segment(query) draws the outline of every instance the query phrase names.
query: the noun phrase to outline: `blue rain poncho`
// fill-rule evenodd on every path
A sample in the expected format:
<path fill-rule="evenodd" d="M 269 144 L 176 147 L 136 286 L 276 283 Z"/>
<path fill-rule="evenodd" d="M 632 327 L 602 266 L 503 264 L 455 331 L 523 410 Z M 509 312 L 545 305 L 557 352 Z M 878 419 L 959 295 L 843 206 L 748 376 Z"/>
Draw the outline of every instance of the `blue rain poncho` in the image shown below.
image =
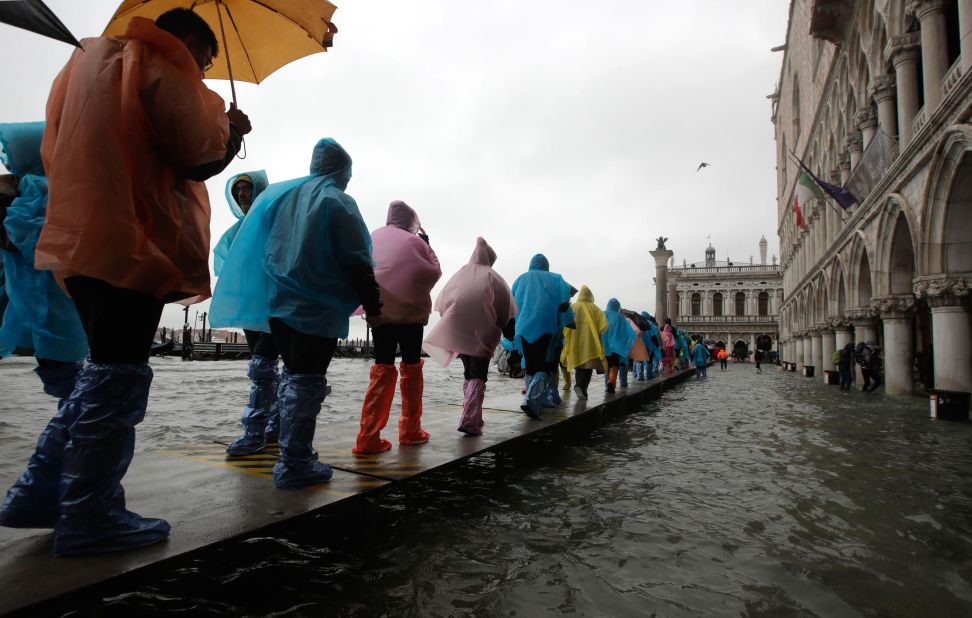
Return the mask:
<path fill-rule="evenodd" d="M 633 330 L 625 317 L 620 313 L 621 307 L 619 301 L 611 297 L 604 312 L 608 322 L 608 329 L 602 334 L 601 338 L 605 356 L 613 354 L 618 354 L 622 362 L 627 358 L 628 354 L 638 337 L 638 333 Z"/>
<path fill-rule="evenodd" d="M 269 332 L 268 320 L 275 317 L 302 333 L 327 338 L 346 338 L 349 330 L 349 317 L 361 302 L 352 283 L 351 273 L 373 267 L 370 236 L 354 200 L 344 192 L 351 177 L 351 158 L 336 141 L 329 138 L 319 141 L 314 150 L 310 176 L 270 185 L 257 199 L 244 221 L 230 250 L 215 289 L 210 312 L 213 327 L 233 327 Z"/>
<path fill-rule="evenodd" d="M 223 265 L 231 247 L 246 215 L 232 194 L 232 188 L 239 179 L 249 179 L 253 187 L 251 208 L 258 196 L 267 188 L 269 182 L 265 170 L 259 170 L 235 175 L 228 179 L 225 189 L 225 195 L 230 208 L 231 212 L 237 220 L 221 237 L 214 249 L 214 274 L 218 277 L 222 270 Z"/>
<path fill-rule="evenodd" d="M 9 240 L 17 251 L 4 251 L 3 268 L 8 301 L 0 328 L 0 356 L 11 355 L 16 349 L 33 350 L 35 357 L 73 363 L 84 357 L 88 349 L 86 337 L 73 302 L 57 284 L 50 271 L 39 271 L 34 268 L 35 248 L 44 223 L 48 196 L 48 187 L 40 157 L 40 143 L 45 123 L 32 123 L 0 124 L 0 162 L 19 178 L 18 195 L 9 206 L 3 223 Z"/>
<path fill-rule="evenodd" d="M 701 342 L 696 342 L 692 348 L 691 353 L 691 357 L 696 367 L 701 367 L 705 365 L 710 355 L 705 345 Z"/>
<path fill-rule="evenodd" d="M 660 344 L 660 332 L 658 326 L 651 318 L 647 311 L 642 311 L 641 315 L 649 324 L 649 330 L 642 333 L 641 336 L 651 357 L 656 361 L 660 360 L 662 356 L 662 350 Z"/>
<path fill-rule="evenodd" d="M 549 356 L 559 348 L 562 340 L 560 334 L 565 326 L 573 323 L 574 318 L 569 306 L 571 295 L 571 286 L 558 274 L 549 272 L 549 261 L 541 254 L 536 254 L 531 260 L 528 272 L 519 276 L 511 287 L 519 313 L 516 319 L 514 345 L 523 354 L 522 342 L 532 343 L 545 335 L 554 335 Z"/>

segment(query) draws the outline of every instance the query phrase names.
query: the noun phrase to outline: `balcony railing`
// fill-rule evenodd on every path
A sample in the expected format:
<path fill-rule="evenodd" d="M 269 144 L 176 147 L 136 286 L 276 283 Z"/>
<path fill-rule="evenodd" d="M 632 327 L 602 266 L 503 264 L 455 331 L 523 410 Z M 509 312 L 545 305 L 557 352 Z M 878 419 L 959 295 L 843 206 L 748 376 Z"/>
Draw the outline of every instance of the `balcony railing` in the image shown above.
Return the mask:
<path fill-rule="evenodd" d="M 927 122 L 927 118 L 925 110 L 925 107 L 921 107 L 915 115 L 912 122 L 913 132 L 916 135 L 922 130 Z"/>
<path fill-rule="evenodd" d="M 777 265 L 742 265 L 738 266 L 735 265 L 731 266 L 701 267 L 694 267 L 690 266 L 673 268 L 672 271 L 676 271 L 683 274 L 704 273 L 779 273 L 781 268 Z"/>
<path fill-rule="evenodd" d="M 946 98 L 959 82 L 962 76 L 961 57 L 955 61 L 943 79 L 942 86 L 943 96 Z"/>
<path fill-rule="evenodd" d="M 764 324 L 777 322 L 777 316 L 704 316 L 678 316 L 677 322 L 682 323 L 733 323 L 737 324 L 748 323 L 759 323 Z"/>

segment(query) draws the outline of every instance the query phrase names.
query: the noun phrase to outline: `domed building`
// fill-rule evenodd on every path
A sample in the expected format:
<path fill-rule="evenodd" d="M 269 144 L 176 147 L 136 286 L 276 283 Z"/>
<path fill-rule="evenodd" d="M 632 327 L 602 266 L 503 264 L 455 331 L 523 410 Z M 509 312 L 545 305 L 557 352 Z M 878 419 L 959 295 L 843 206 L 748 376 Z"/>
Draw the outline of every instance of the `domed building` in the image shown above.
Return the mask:
<path fill-rule="evenodd" d="M 779 332 L 779 312 L 783 297 L 783 282 L 781 270 L 774 255 L 771 264 L 767 264 L 767 242 L 764 236 L 759 243 L 760 263 L 733 262 L 728 256 L 724 261 L 716 258 L 716 250 L 711 243 L 705 248 L 705 260 L 691 263 L 684 260 L 682 266 L 669 269 L 668 275 L 670 315 L 675 323 L 686 330 L 717 342 L 723 342 L 733 355 L 744 358 L 758 347 L 768 351 L 776 351 Z"/>

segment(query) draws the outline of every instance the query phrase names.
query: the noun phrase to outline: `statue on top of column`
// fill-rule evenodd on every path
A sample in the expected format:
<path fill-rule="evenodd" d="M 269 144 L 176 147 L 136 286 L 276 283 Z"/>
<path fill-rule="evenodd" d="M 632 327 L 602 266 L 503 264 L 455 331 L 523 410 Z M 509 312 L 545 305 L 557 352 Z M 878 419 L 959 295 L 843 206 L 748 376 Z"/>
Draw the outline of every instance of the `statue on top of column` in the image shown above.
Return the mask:
<path fill-rule="evenodd" d="M 668 238 L 661 236 L 660 236 L 656 239 L 658 244 L 656 250 L 666 250 L 665 243 L 668 239 Z"/>

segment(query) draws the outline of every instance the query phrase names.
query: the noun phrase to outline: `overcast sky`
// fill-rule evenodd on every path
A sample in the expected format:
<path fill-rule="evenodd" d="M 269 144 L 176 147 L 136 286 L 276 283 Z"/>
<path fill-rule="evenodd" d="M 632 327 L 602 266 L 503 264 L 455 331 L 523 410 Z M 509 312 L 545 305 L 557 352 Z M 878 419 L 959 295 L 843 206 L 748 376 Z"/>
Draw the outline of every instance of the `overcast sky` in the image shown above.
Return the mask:
<path fill-rule="evenodd" d="M 212 243 L 234 222 L 222 193 L 228 175 L 263 167 L 274 182 L 305 175 L 312 147 L 320 137 L 334 136 L 354 158 L 353 178 L 349 188 L 370 230 L 383 225 L 389 201 L 403 199 L 418 211 L 445 272 L 433 295 L 470 256 L 476 235 L 482 235 L 499 254 L 495 267 L 511 284 L 538 251 L 574 286 L 589 285 L 601 307 L 614 296 L 627 308 L 654 311 L 654 238 L 664 234 L 677 262 L 702 260 L 709 233 L 720 258 L 746 263 L 751 255 L 758 261 L 758 239 L 765 234 L 771 254 L 778 255 L 774 142 L 768 95 L 779 77 L 781 55 L 769 49 L 784 42 L 789 2 L 782 0 L 601 1 L 497 0 L 476 3 L 447 0 L 362 0 L 339 3 L 334 19 L 340 30 L 329 53 L 303 58 L 274 73 L 260 85 L 238 84 L 239 105 L 252 119 L 247 156 L 207 183 L 213 208 Z M 50 83 L 72 52 L 72 47 L 0 24 L 0 55 L 4 68 L 0 123 L 42 119 Z M 99 35 L 119 2 L 107 1 L 46 0 L 77 38 Z M 162 325 L 182 325 L 181 307 L 167 306 Z M 229 100 L 228 81 L 207 81 L 208 85 Z M 352 321 L 352 336 L 363 336 L 359 318 Z M 190 320 L 209 305 L 192 306 Z M 696 173 L 700 160 L 712 165 Z"/>

